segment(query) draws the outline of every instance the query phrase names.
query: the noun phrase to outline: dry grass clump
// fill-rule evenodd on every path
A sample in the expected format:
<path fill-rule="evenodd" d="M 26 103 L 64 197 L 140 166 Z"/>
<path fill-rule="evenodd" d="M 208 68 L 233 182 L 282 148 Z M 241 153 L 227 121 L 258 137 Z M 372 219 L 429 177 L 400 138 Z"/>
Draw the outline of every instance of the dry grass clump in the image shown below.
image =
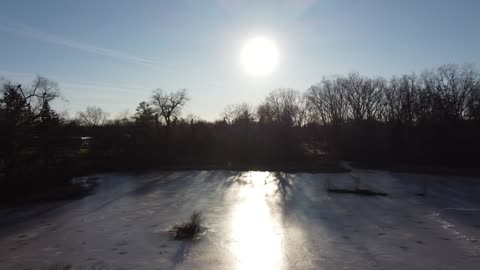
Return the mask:
<path fill-rule="evenodd" d="M 69 264 L 63 263 L 57 263 L 53 264 L 44 268 L 44 270 L 73 270 L 73 266 Z"/>
<path fill-rule="evenodd" d="M 387 196 L 388 194 L 383 192 L 379 192 L 366 189 L 354 188 L 356 189 L 350 189 L 332 188 L 328 188 L 327 191 L 331 193 L 343 193 L 360 195 L 369 196 Z"/>
<path fill-rule="evenodd" d="M 192 239 L 199 233 L 203 219 L 202 217 L 203 215 L 201 211 L 197 211 L 195 210 L 190 217 L 188 221 L 181 224 L 174 225 L 170 230 L 170 231 L 174 233 L 174 238 L 179 240 L 184 239 Z"/>
<path fill-rule="evenodd" d="M 101 262 L 97 262 L 92 265 L 89 267 L 74 267 L 70 264 L 65 263 L 61 262 L 57 262 L 43 268 L 43 270 L 108 270 L 109 268 L 105 263 Z"/>
<path fill-rule="evenodd" d="M 368 189 L 360 188 L 360 182 L 358 177 L 354 177 L 355 183 L 355 185 L 353 189 L 338 188 L 331 184 L 330 179 L 327 179 L 327 192 L 332 193 L 338 193 L 351 194 L 367 196 L 387 196 L 388 194 L 383 192 L 375 191 Z"/>

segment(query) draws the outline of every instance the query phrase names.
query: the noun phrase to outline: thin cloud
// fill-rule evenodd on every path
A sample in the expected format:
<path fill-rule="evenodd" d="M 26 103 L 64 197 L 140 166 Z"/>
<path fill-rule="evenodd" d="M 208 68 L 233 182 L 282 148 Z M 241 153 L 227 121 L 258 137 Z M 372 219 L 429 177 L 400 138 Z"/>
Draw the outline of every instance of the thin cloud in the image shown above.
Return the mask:
<path fill-rule="evenodd" d="M 53 77 L 47 76 L 46 77 L 55 81 L 59 84 L 61 90 L 70 93 L 90 91 L 97 91 L 118 93 L 131 94 L 147 93 L 151 92 L 154 88 L 150 88 L 142 86 L 129 86 L 112 84 L 107 82 L 90 81 L 80 82 L 73 82 L 69 81 L 57 80 Z M 0 80 L 11 80 L 15 83 L 29 84 L 33 80 L 40 75 L 32 73 L 13 72 L 6 70 L 0 70 Z"/>
<path fill-rule="evenodd" d="M 0 82 L 5 81 L 9 81 L 11 80 L 15 82 L 20 82 L 33 80 L 36 76 L 36 74 L 19 72 L 13 72 L 5 70 L 0 70 Z"/>
<path fill-rule="evenodd" d="M 89 53 L 100 55 L 124 61 L 148 65 L 154 65 L 158 63 L 148 58 L 139 57 L 128 53 L 120 51 L 95 46 L 85 43 L 77 41 L 67 39 L 63 37 L 43 32 L 22 24 L 0 24 L 0 30 L 6 31 L 30 38 L 49 43 L 63 46 L 82 51 Z"/>
<path fill-rule="evenodd" d="M 91 90 L 95 91 L 102 90 L 102 92 L 107 92 L 120 93 L 137 95 L 140 93 L 150 93 L 153 88 L 139 87 L 128 87 L 120 86 L 98 82 L 84 82 L 80 83 L 74 82 L 61 82 L 60 85 L 63 85 L 65 89 L 74 90 Z"/>

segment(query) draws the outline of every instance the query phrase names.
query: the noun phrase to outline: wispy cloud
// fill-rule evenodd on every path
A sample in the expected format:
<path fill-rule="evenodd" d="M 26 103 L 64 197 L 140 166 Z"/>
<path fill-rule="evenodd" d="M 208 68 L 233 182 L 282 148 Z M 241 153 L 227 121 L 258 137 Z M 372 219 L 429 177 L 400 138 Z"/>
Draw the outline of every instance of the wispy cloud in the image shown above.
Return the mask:
<path fill-rule="evenodd" d="M 77 111 L 82 110 L 89 105 L 96 105 L 107 109 L 107 111 L 116 113 L 119 112 L 119 106 L 123 106 L 123 108 L 132 108 L 138 104 L 141 100 L 148 100 L 153 87 L 152 88 L 140 85 L 134 85 L 114 84 L 109 82 L 91 81 L 80 82 L 59 80 L 56 77 L 47 75 L 47 77 L 59 83 L 61 94 L 61 99 L 55 101 L 53 105 L 55 109 L 62 111 Z M 4 82 L 2 80 L 11 80 L 13 84 L 20 83 L 27 86 L 39 75 L 33 73 L 19 72 L 14 72 L 0 69 L 0 84 Z"/>
<path fill-rule="evenodd" d="M 8 81 L 11 80 L 15 83 L 20 82 L 33 81 L 33 80 L 37 75 L 36 74 L 20 72 L 13 72 L 5 70 L 0 70 L 0 82 L 4 80 Z"/>
<path fill-rule="evenodd" d="M 48 78 L 58 82 L 61 89 L 65 89 L 70 92 L 81 91 L 79 92 L 90 91 L 96 91 L 100 90 L 103 92 L 131 94 L 148 93 L 154 89 L 153 87 L 148 87 L 141 85 L 136 85 L 114 84 L 107 82 L 92 81 L 74 82 L 70 81 L 58 80 L 53 76 L 45 76 Z M 39 74 L 30 73 L 22 72 L 14 72 L 0 69 L 0 79 L 7 80 L 12 80 L 13 83 L 18 83 L 27 84 L 34 80 Z"/>
<path fill-rule="evenodd" d="M 8 23 L 4 23 L 0 16 L 0 30 L 6 31 L 11 33 L 53 44 L 67 47 L 85 52 L 104 56 L 124 61 L 152 66 L 157 64 L 157 62 L 147 58 L 137 56 L 121 51 L 99 47 L 86 43 L 72 40 L 56 35 L 40 31 L 24 24 L 14 23 L 16 24 Z"/>

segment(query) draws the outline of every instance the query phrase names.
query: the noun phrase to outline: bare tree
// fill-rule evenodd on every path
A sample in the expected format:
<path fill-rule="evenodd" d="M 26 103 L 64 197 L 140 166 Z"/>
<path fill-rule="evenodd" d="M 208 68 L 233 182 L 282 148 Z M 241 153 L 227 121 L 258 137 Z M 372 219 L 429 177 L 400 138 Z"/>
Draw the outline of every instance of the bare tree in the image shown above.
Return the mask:
<path fill-rule="evenodd" d="M 49 103 L 60 96 L 59 87 L 57 83 L 46 78 L 45 77 L 37 76 L 30 87 L 25 88 L 20 84 L 17 85 L 10 82 L 4 84 L 2 89 L 3 97 L 0 101 L 0 103 L 7 113 L 7 119 L 15 122 L 15 126 L 19 127 L 25 125 L 27 125 L 35 121 L 40 117 L 40 113 L 43 107 L 48 106 Z"/>
<path fill-rule="evenodd" d="M 235 106 L 234 104 L 230 104 L 226 106 L 224 110 L 221 114 L 221 117 L 224 122 L 230 125 L 233 124 L 235 117 Z"/>
<path fill-rule="evenodd" d="M 57 83 L 40 76 L 38 76 L 33 82 L 31 87 L 25 88 L 20 84 L 14 84 L 10 82 L 6 82 L 1 89 L 0 106 L 0 120 L 2 133 L 0 137 L 3 142 L 3 146 L 0 150 L 0 159 L 2 155 L 5 162 L 5 168 L 7 179 L 11 176 L 16 166 L 16 161 L 22 147 L 26 146 L 29 137 L 32 136 L 32 132 L 35 126 L 45 127 L 46 122 L 50 122 L 53 118 L 57 118 L 56 114 L 50 108 L 49 103 L 59 96 L 59 88 Z"/>
<path fill-rule="evenodd" d="M 474 87 L 471 92 L 469 97 L 467 110 L 469 119 L 478 120 L 480 120 L 480 79 L 478 79 L 478 73 L 477 75 L 477 79 Z"/>
<path fill-rule="evenodd" d="M 77 114 L 77 118 L 81 125 L 90 126 L 99 126 L 104 125 L 107 120 L 108 117 L 108 113 L 104 112 L 102 108 L 93 106 L 87 106 L 86 110 L 83 112 L 78 112 Z"/>
<path fill-rule="evenodd" d="M 186 89 L 182 89 L 177 91 L 171 92 L 166 92 L 161 89 L 156 89 L 158 90 L 154 90 L 152 98 L 152 104 L 154 108 L 158 113 L 159 117 L 162 117 L 167 127 L 167 130 L 169 130 L 172 123 L 180 114 L 182 108 L 189 100 Z"/>
<path fill-rule="evenodd" d="M 241 122 L 247 123 L 252 122 L 255 120 L 255 113 L 252 107 L 246 103 L 242 103 L 238 104 L 233 104 L 227 105 L 223 113 L 222 114 L 222 119 L 228 124 L 232 124 L 236 123 Z"/>
<path fill-rule="evenodd" d="M 330 123 L 334 125 L 339 125 L 345 122 L 347 115 L 347 106 L 345 97 L 345 93 L 336 80 L 330 80 L 324 78 L 321 83 L 312 86 L 307 90 L 306 95 L 308 102 L 308 106 L 312 108 L 312 112 L 315 116 L 322 124 L 326 124 Z"/>
<path fill-rule="evenodd" d="M 453 120 L 457 121 L 466 118 L 469 113 L 469 107 L 477 89 L 479 84 L 479 75 L 472 65 L 464 65 L 462 68 L 457 65 L 444 65 L 435 70 L 426 71 L 421 74 L 423 92 L 424 90 L 422 104 L 427 104 L 430 106 L 424 109 L 423 113 L 436 119 L 449 120 Z"/>
<path fill-rule="evenodd" d="M 384 99 L 385 110 L 383 116 L 384 120 L 391 122 L 404 123 L 411 125 L 417 120 L 417 108 L 419 108 L 419 98 L 421 89 L 416 74 L 404 75 L 399 78 L 392 78 L 389 85 L 384 90 Z"/>
<path fill-rule="evenodd" d="M 132 117 L 128 109 L 121 111 L 114 116 L 112 120 L 112 123 L 118 125 L 126 125 L 130 123 L 132 118 Z"/>
<path fill-rule="evenodd" d="M 304 125 L 307 118 L 307 106 L 305 96 L 298 91 L 287 88 L 285 89 L 277 89 L 269 93 L 264 102 L 257 109 L 257 114 L 260 122 L 275 123 L 290 126 L 300 126 Z"/>
<path fill-rule="evenodd" d="M 463 84 L 465 88 L 468 88 L 468 93 L 466 113 L 466 117 L 470 119 L 480 120 L 480 72 L 472 65 L 466 65 L 463 67 L 462 78 Z"/>
<path fill-rule="evenodd" d="M 374 79 L 363 77 L 356 73 L 352 73 L 345 77 L 338 78 L 338 82 L 345 92 L 346 101 L 349 107 L 349 112 L 354 120 L 377 120 L 382 112 L 383 91 L 386 84 L 382 78 Z"/>

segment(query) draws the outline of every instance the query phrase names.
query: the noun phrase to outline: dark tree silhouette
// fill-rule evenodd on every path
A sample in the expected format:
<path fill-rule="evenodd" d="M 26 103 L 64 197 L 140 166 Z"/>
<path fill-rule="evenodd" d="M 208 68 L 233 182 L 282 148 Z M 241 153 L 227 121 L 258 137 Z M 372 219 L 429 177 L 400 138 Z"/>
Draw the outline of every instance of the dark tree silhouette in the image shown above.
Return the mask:
<path fill-rule="evenodd" d="M 58 117 L 50 107 L 50 102 L 59 96 L 58 84 L 43 77 L 38 76 L 33 82 L 31 87 L 25 88 L 21 85 L 7 82 L 2 87 L 0 102 L 0 124 L 2 132 L 1 137 L 3 145 L 0 156 L 3 161 L 4 166 L 0 168 L 4 173 L 4 180 L 7 181 L 7 185 L 13 185 L 15 180 L 23 177 L 23 175 L 29 171 L 25 169 L 26 167 L 32 169 L 36 166 L 33 163 L 27 164 L 28 160 L 34 158 L 36 152 L 28 151 L 32 143 L 33 135 L 37 134 L 41 150 L 41 156 L 45 167 L 49 164 L 50 159 L 53 154 L 50 137 L 53 130 L 53 125 L 58 124 Z"/>
<path fill-rule="evenodd" d="M 273 123 L 283 125 L 290 127 L 301 127 L 307 122 L 307 110 L 306 101 L 303 95 L 298 91 L 291 89 L 278 89 L 269 93 L 263 103 L 259 107 L 257 111 L 259 121 L 265 123 Z"/>
<path fill-rule="evenodd" d="M 164 120 L 168 132 L 170 129 L 173 121 L 179 117 L 182 107 L 188 102 L 189 98 L 185 89 L 180 90 L 172 92 L 166 92 L 161 89 L 158 89 L 153 92 L 152 100 L 152 104 L 158 115 L 160 117 Z"/>
<path fill-rule="evenodd" d="M 222 120 L 226 122 L 228 124 L 234 124 L 240 122 L 245 122 L 247 123 L 254 122 L 256 118 L 254 109 L 248 104 L 246 103 L 242 103 L 240 104 L 233 104 L 227 105 L 227 106 L 222 114 Z"/>
<path fill-rule="evenodd" d="M 86 110 L 83 112 L 78 112 L 77 115 L 77 119 L 81 125 L 88 126 L 100 126 L 105 124 L 107 120 L 108 116 L 108 113 L 104 112 L 102 108 L 94 106 L 87 106 Z"/>
<path fill-rule="evenodd" d="M 134 117 L 137 124 L 143 126 L 153 126 L 155 123 L 158 127 L 158 116 L 156 115 L 154 110 L 148 102 L 142 101 L 144 102 L 140 102 L 136 109 L 136 112 Z"/>
<path fill-rule="evenodd" d="M 338 169 L 338 161 L 344 159 L 372 166 L 476 167 L 474 157 L 480 150 L 480 73 L 472 65 L 447 65 L 418 74 L 408 74 L 388 79 L 368 77 L 355 73 L 323 79 L 303 92 L 287 88 L 277 89 L 269 93 L 257 107 L 242 103 L 227 106 L 216 122 L 208 122 L 191 115 L 182 118 L 181 111 L 189 100 L 186 90 L 167 92 L 158 89 L 154 91 L 150 102 L 141 102 L 132 117 L 126 116 L 107 122 L 107 113 L 98 107 L 89 107 L 75 119 L 63 119 L 52 108 L 51 103 L 58 95 L 58 84 L 39 76 L 29 88 L 6 81 L 1 89 L 0 106 L 0 139 L 2 143 L 0 150 L 0 181 L 4 183 L 20 183 L 33 189 L 37 186 L 33 176 L 41 175 L 45 182 L 37 182 L 53 184 L 49 179 L 66 179 L 72 175 L 103 170 L 140 169 L 173 166 L 184 168 L 214 168 L 280 170 L 295 169 L 299 170 Z"/>

